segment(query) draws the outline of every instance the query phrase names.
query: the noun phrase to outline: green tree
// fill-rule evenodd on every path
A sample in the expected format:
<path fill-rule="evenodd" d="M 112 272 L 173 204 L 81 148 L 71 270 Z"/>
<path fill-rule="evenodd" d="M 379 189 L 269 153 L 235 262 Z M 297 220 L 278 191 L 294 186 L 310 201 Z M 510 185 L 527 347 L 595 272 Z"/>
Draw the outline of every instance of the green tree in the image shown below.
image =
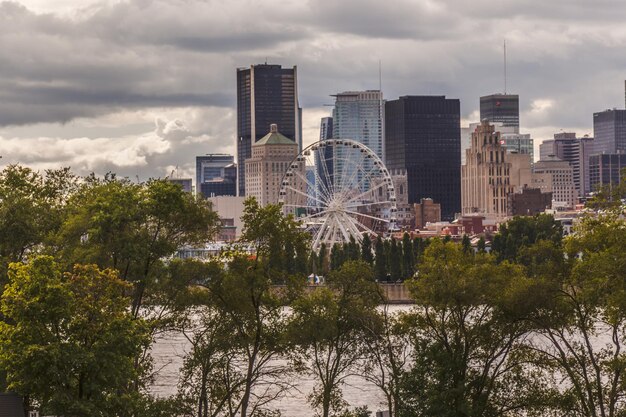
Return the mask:
<path fill-rule="evenodd" d="M 532 245 L 538 241 L 543 240 L 551 241 L 558 245 L 561 245 L 563 231 L 560 222 L 556 221 L 552 215 L 544 214 L 540 214 L 531 217 L 527 216 L 517 216 L 510 220 L 505 224 L 500 226 L 499 233 L 493 238 L 492 249 L 499 261 L 508 260 L 515 263 L 517 256 L 522 248 Z"/>
<path fill-rule="evenodd" d="M 404 318 L 412 340 L 413 364 L 402 380 L 400 416 L 507 416 L 522 408 L 527 414 L 543 409 L 542 400 L 548 391 L 547 382 L 536 372 L 527 366 L 527 351 L 522 343 L 529 330 L 528 325 L 516 319 L 518 301 L 512 295 L 514 287 L 525 280 L 522 268 L 505 262 L 497 265 L 489 255 L 472 255 L 463 252 L 461 245 L 432 240 L 425 254 L 418 279 L 409 282 L 411 293 L 420 307 Z"/>
<path fill-rule="evenodd" d="M 367 232 L 363 237 L 361 244 L 361 259 L 370 265 L 373 265 L 374 261 L 374 258 L 372 250 L 372 242 L 370 237 Z"/>
<path fill-rule="evenodd" d="M 409 234 L 405 232 L 403 236 L 402 243 L 402 278 L 408 279 L 412 277 L 414 273 L 415 260 L 413 252 L 412 242 Z"/>
<path fill-rule="evenodd" d="M 471 253 L 473 249 L 472 248 L 470 240 L 468 235 L 464 234 L 462 240 L 461 244 L 462 244 L 464 254 L 465 253 Z"/>
<path fill-rule="evenodd" d="M 212 211 L 207 201 L 198 200 L 175 184 L 165 180 L 151 180 L 146 183 L 136 184 L 107 175 L 103 180 L 92 177 L 69 199 L 67 216 L 56 239 L 56 247 L 61 248 L 57 254 L 65 263 L 67 269 L 76 263 L 85 262 L 94 263 L 103 268 L 112 268 L 120 272 L 120 277 L 133 284 L 132 312 L 137 317 L 144 304 L 146 294 L 156 282 L 163 267 L 163 260 L 185 245 L 203 244 L 213 238 L 218 226 L 217 215 Z"/>
<path fill-rule="evenodd" d="M 330 270 L 337 270 L 342 266 L 345 261 L 345 252 L 343 246 L 338 243 L 334 243 L 331 249 L 330 256 Z"/>
<path fill-rule="evenodd" d="M 402 249 L 396 240 L 397 239 L 392 238 L 390 243 L 389 260 L 389 270 L 391 277 L 392 281 L 397 281 L 403 278 L 402 275 Z"/>
<path fill-rule="evenodd" d="M 486 242 L 484 237 L 482 236 L 481 236 L 477 244 L 477 249 L 478 253 L 486 253 Z"/>
<path fill-rule="evenodd" d="M 381 281 L 387 281 L 387 257 L 384 246 L 382 238 L 378 236 L 375 243 L 375 274 L 376 280 Z"/>
<path fill-rule="evenodd" d="M 237 382 L 231 380 L 228 386 L 236 388 L 237 395 L 230 395 L 228 408 L 230 416 L 239 415 L 243 417 L 255 416 L 265 410 L 270 399 L 279 398 L 291 385 L 290 378 L 296 370 L 286 362 L 282 364 L 275 359 L 288 355 L 290 351 L 290 342 L 285 336 L 290 318 L 283 313 L 283 307 L 292 299 L 299 295 L 299 281 L 284 291 L 273 290 L 271 278 L 261 264 L 243 257 L 236 257 L 225 270 L 218 270 L 206 280 L 205 286 L 209 289 L 210 302 L 223 326 L 229 333 L 227 346 L 228 354 L 233 356 L 232 363 L 239 367 L 241 374 Z M 236 375 L 231 370 L 230 376 Z"/>
<path fill-rule="evenodd" d="M 318 258 L 318 270 L 321 275 L 326 276 L 330 269 L 330 257 L 325 243 L 321 243 Z"/>
<path fill-rule="evenodd" d="M 252 245 L 256 249 L 257 258 L 266 271 L 270 271 L 275 283 L 285 283 L 289 276 L 296 273 L 302 275 L 306 274 L 306 262 L 309 251 L 309 235 L 301 229 L 292 216 L 284 216 L 280 205 L 271 204 L 261 207 L 254 197 L 245 199 L 242 218 L 244 229 L 240 240 Z"/>
<path fill-rule="evenodd" d="M 318 383 L 309 398 L 313 407 L 319 409 L 321 417 L 329 417 L 332 412 L 339 412 L 346 409 L 346 404 L 341 395 L 341 388 L 348 376 L 355 370 L 363 352 L 363 339 L 365 335 L 365 329 L 377 325 L 376 307 L 381 299 L 380 290 L 374 279 L 371 267 L 363 261 L 348 261 L 341 268 L 330 273 L 327 280 L 327 287 L 319 287 L 313 292 L 304 294 L 293 303 L 293 321 L 291 328 L 291 337 L 301 349 L 300 357 L 311 359 L 307 367 Z"/>
<path fill-rule="evenodd" d="M 562 413 L 573 416 L 616 417 L 624 414 L 623 398 L 626 394 L 626 354 L 623 349 L 626 335 L 626 224 L 615 213 L 595 218 L 586 218 L 577 226 L 576 233 L 566 240 L 565 250 L 568 255 L 566 262 L 555 248 L 546 244 L 525 255 L 529 264 L 528 268 L 533 279 L 523 294 L 533 308 L 528 316 L 529 321 L 537 328 L 533 346 L 538 355 L 535 365 L 547 372 L 555 372 L 559 380 L 560 405 Z"/>
<path fill-rule="evenodd" d="M 27 255 L 41 252 L 49 237 L 57 232 L 61 224 L 64 213 L 66 199 L 76 187 L 77 179 L 68 169 L 48 170 L 41 174 L 28 168 L 17 165 L 9 165 L 0 172 L 0 284 L 4 285 L 7 279 L 6 275 L 9 263 L 23 261 Z"/>
<path fill-rule="evenodd" d="M 37 257 L 28 264 L 12 263 L 9 272 L 9 283 L 2 296 L 1 305 L 2 313 L 7 320 L 0 324 L 0 367 L 6 370 L 9 388 L 23 394 L 39 405 L 43 414 L 63 415 L 68 417 L 118 415 L 129 411 L 129 398 L 126 390 L 135 377 L 134 359 L 148 341 L 147 327 L 142 319 L 133 318 L 128 309 L 131 300 L 125 295 L 130 286 L 120 280 L 115 271 L 98 269 L 95 265 L 76 265 L 71 273 L 64 273 L 51 257 Z"/>

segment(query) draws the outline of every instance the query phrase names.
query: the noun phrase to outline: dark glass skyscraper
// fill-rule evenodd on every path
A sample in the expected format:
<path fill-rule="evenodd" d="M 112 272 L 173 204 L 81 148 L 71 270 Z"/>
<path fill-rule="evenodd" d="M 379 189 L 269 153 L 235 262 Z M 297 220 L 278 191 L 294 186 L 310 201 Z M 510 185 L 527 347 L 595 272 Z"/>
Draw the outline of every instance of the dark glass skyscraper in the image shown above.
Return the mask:
<path fill-rule="evenodd" d="M 519 129 L 519 95 L 503 94 L 494 94 L 492 95 L 484 96 L 480 97 L 480 117 L 481 121 L 487 119 L 491 123 L 499 122 L 506 126 L 514 127 Z"/>
<path fill-rule="evenodd" d="M 442 219 L 451 220 L 461 209 L 460 146 L 460 101 L 456 99 L 447 99 L 443 96 L 405 96 L 385 103 L 385 119 L 386 139 L 385 144 L 386 164 L 389 169 L 405 169 L 407 173 L 408 195 L 409 204 L 419 203 L 422 198 L 432 198 L 435 203 L 440 203 Z"/>
<path fill-rule="evenodd" d="M 601 154 L 626 153 L 626 110 L 622 109 L 612 109 L 601 112 L 594 113 L 593 117 L 594 137 L 594 153 Z"/>
<path fill-rule="evenodd" d="M 281 134 L 295 141 L 301 147 L 301 111 L 298 104 L 297 83 L 297 68 L 283 68 L 279 65 L 261 64 L 243 68 L 237 69 L 237 143 L 238 179 L 239 195 L 245 195 L 245 160 L 251 156 L 251 145 L 269 133 L 271 124 L 277 124 Z"/>

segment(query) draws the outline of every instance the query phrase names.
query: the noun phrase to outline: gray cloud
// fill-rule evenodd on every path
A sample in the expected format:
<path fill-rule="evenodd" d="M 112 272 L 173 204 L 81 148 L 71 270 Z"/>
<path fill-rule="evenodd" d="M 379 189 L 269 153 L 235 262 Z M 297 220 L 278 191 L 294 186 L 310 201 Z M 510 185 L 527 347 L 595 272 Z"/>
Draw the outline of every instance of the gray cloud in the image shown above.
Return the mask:
<path fill-rule="evenodd" d="M 621 0 L 574 1 L 504 0 L 496 2 L 485 0 L 395 0 L 389 3 L 372 0 L 247 1 L 243 0 L 127 0 L 112 2 L 103 1 L 70 14 L 38 14 L 15 2 L 0 2 L 0 126 L 6 126 L 0 146 L 27 142 L 51 149 L 46 153 L 20 154 L 21 161 L 69 161 L 85 170 L 118 169 L 131 176 L 138 172 L 162 175 L 173 165 L 192 170 L 193 155 L 215 151 L 232 151 L 235 121 L 235 68 L 267 60 L 289 66 L 298 64 L 300 102 L 311 117 L 318 117 L 323 104 L 331 102 L 329 95 L 342 90 L 378 88 L 378 61 L 382 59 L 384 96 L 389 99 L 408 94 L 442 94 L 461 99 L 463 117 L 469 118 L 477 111 L 479 95 L 503 91 L 502 42 L 506 37 L 509 51 L 508 92 L 521 94 L 523 130 L 548 135 L 553 129 L 575 129 L 589 134 L 593 112 L 624 105 L 623 81 L 626 67 L 626 9 Z M 144 129 L 139 135 L 130 116 L 149 110 L 163 109 L 165 121 L 180 120 L 190 135 L 169 140 Z M 127 142 L 134 143 L 132 164 L 118 165 L 103 158 L 122 155 L 107 151 Z M 104 126 L 102 132 L 117 132 L 117 137 L 100 138 L 97 125 L 85 127 L 88 120 L 97 120 L 114 114 L 120 124 Z M 33 135 L 40 123 L 66 123 L 68 133 L 58 137 L 58 130 L 42 124 L 40 133 Z M 71 157 L 75 145 L 100 155 Z M 13 137 L 10 133 L 23 134 L 15 125 L 27 126 L 29 137 Z M 156 152 L 138 139 L 148 137 L 154 140 Z M 313 136 L 315 120 L 307 120 L 307 134 Z M 177 109 L 185 112 L 174 117 L 167 115 Z"/>

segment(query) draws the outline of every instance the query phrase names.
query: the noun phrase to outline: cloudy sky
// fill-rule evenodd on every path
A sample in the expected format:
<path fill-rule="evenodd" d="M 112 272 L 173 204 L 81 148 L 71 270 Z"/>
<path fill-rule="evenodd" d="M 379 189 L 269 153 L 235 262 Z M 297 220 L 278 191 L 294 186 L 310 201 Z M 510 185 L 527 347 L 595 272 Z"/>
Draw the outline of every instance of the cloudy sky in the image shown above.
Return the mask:
<path fill-rule="evenodd" d="M 304 143 L 313 142 L 319 134 L 319 119 L 330 112 L 331 94 L 346 90 L 378 88 L 378 61 L 382 60 L 384 96 L 390 100 L 406 94 L 439 94 L 461 99 L 463 124 L 478 120 L 478 96 L 503 91 L 502 44 L 506 38 L 508 57 L 508 92 L 520 94 L 522 131 L 542 140 L 561 130 L 592 134 L 592 112 L 614 107 L 623 108 L 626 63 L 626 4 L 621 0 L 109 0 L 0 0 L 0 164 L 21 163 L 40 169 L 70 165 L 79 174 L 114 172 L 134 179 L 168 175 L 178 166 L 178 176 L 193 176 L 195 155 L 216 152 L 234 153 L 236 88 L 235 68 L 263 62 L 298 66 L 300 103 L 304 110 Z"/>

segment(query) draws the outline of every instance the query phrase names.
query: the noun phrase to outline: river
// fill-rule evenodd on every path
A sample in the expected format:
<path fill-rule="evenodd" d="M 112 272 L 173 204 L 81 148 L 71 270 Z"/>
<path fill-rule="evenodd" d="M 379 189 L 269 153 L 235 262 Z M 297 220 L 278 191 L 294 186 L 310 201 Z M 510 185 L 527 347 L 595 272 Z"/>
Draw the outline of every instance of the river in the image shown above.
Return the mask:
<path fill-rule="evenodd" d="M 152 353 L 155 362 L 156 378 L 150 392 L 158 396 L 166 397 L 176 393 L 179 374 L 179 370 L 182 364 L 184 356 L 189 348 L 189 343 L 182 334 L 170 333 L 160 337 L 154 345 Z M 307 397 L 315 385 L 314 379 L 306 375 L 302 375 L 298 379 L 294 389 L 284 397 L 276 401 L 270 408 L 281 410 L 282 417 L 309 417 L 313 415 L 313 411 L 307 403 Z M 343 392 L 344 398 L 351 407 L 366 406 L 373 412 L 386 409 L 383 396 L 379 389 L 370 383 L 360 378 L 355 378 L 348 379 L 347 384 L 343 386 Z M 403 311 L 407 311 L 412 307 L 404 305 L 391 305 L 388 310 L 393 313 Z"/>

